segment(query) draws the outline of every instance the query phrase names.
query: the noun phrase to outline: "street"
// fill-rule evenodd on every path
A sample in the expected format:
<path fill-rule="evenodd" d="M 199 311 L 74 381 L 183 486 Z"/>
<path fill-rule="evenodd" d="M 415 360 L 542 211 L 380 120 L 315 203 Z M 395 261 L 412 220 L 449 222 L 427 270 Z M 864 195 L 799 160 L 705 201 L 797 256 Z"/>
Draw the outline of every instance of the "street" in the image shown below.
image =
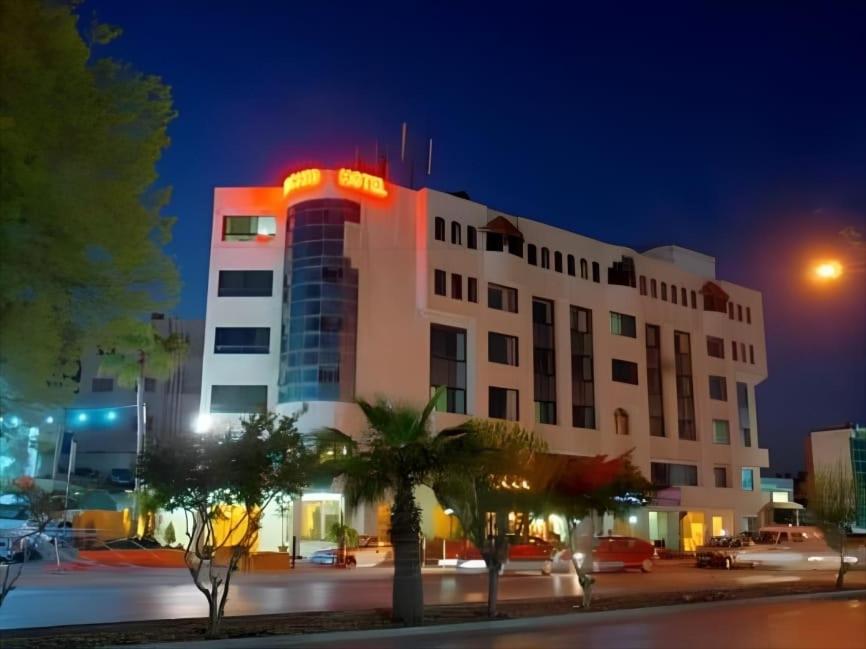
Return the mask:
<path fill-rule="evenodd" d="M 129 569 L 73 571 L 57 574 L 46 571 L 44 565 L 29 565 L 15 590 L 0 610 L 0 629 L 206 616 L 205 599 L 194 587 L 188 573 L 182 569 Z M 245 615 L 310 611 L 390 608 L 392 571 L 383 567 L 346 571 L 325 567 L 302 566 L 291 572 L 237 574 L 233 579 L 226 615 Z M 832 584 L 832 572 L 778 572 L 754 570 L 703 570 L 695 568 L 688 562 L 658 563 L 653 573 L 609 573 L 597 575 L 596 595 L 615 595 L 640 592 L 673 592 L 824 580 Z M 423 574 L 426 604 L 442 604 L 486 601 L 486 574 L 428 570 Z M 505 575 L 500 582 L 500 600 L 570 596 L 580 594 L 575 577 L 568 575 Z M 848 583 L 866 587 L 866 571 L 856 571 L 847 576 Z"/>

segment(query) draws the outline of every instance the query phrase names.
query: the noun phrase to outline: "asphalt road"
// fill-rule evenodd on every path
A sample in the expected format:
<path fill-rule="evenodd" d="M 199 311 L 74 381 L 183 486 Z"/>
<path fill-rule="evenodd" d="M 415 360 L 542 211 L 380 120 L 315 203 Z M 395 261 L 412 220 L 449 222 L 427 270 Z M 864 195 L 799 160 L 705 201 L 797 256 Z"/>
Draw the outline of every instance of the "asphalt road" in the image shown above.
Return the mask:
<path fill-rule="evenodd" d="M 187 572 L 182 569 L 112 569 L 77 571 L 54 575 L 43 566 L 31 564 L 27 566 L 16 590 L 10 594 L 0 611 L 0 629 L 174 618 L 203 617 L 207 611 L 204 598 L 194 587 Z M 235 575 L 227 606 L 227 615 L 244 615 L 308 611 L 389 608 L 391 601 L 391 573 L 390 569 L 372 568 L 347 571 L 326 567 L 305 566 L 288 573 L 251 573 Z M 596 594 L 674 592 L 711 588 L 721 589 L 746 585 L 822 580 L 832 583 L 834 573 L 798 573 L 788 572 L 701 570 L 684 563 L 661 564 L 650 574 L 635 572 L 597 575 Z M 432 569 L 424 574 L 425 601 L 430 604 L 486 601 L 486 575 L 458 573 Z M 580 591 L 575 577 L 568 575 L 527 575 L 505 575 L 500 582 L 501 600 L 577 595 Z M 848 582 L 866 587 L 866 570 L 847 575 Z"/>

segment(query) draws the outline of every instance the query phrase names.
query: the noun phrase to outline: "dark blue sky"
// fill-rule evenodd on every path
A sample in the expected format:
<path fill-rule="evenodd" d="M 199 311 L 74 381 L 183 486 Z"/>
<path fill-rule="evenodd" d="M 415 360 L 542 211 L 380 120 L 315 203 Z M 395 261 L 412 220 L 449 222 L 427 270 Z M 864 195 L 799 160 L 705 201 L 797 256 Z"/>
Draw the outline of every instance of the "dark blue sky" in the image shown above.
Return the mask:
<path fill-rule="evenodd" d="M 213 186 L 273 185 L 302 161 L 336 164 L 353 160 L 356 146 L 371 159 L 376 139 L 396 150 L 402 120 L 419 136 L 429 133 L 435 140 L 434 174 L 427 184 L 445 190 L 466 189 L 476 200 L 608 241 L 638 247 L 674 242 L 717 256 L 719 276 L 764 292 L 770 377 L 757 391 L 761 446 L 770 446 L 772 467 L 790 472 L 802 465 L 803 441 L 808 428 L 852 420 L 866 423 L 866 270 L 851 274 L 831 289 L 816 290 L 803 280 L 803 267 L 813 256 L 831 253 L 850 261 L 866 262 L 866 251 L 837 234 L 846 227 L 866 231 L 866 5 L 858 2 L 758 3 L 600 3 L 554 12 L 539 5 L 496 3 L 467 10 L 462 2 L 415 3 L 227 2 L 116 2 L 105 0 L 84 4 L 83 16 L 95 8 L 102 20 L 123 26 L 125 36 L 102 51 L 162 77 L 172 87 L 179 116 L 170 129 L 173 144 L 160 164 L 161 182 L 175 187 L 169 212 L 179 218 L 170 249 L 181 267 L 185 287 L 178 315 L 203 318 Z"/>

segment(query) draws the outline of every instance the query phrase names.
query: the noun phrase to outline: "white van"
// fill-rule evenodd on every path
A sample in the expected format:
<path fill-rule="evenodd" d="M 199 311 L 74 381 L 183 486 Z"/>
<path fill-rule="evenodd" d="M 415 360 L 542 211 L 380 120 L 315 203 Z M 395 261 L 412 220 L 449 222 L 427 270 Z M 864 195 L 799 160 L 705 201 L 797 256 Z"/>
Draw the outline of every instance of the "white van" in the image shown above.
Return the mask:
<path fill-rule="evenodd" d="M 822 569 L 839 569 L 839 552 L 832 549 L 827 543 L 823 533 L 819 528 L 812 526 L 779 525 L 762 527 L 754 540 L 754 544 L 730 550 L 730 561 L 726 562 L 726 567 L 757 567 L 799 570 Z M 852 564 L 857 563 L 857 557 L 845 555 L 845 562 Z"/>

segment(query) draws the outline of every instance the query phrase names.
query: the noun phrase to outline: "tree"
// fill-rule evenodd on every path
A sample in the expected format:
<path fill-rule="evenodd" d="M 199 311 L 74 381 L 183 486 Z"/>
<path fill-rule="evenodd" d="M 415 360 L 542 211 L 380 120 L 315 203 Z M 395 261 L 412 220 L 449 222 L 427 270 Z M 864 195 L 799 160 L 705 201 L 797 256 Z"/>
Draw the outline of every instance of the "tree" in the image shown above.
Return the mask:
<path fill-rule="evenodd" d="M 76 2 L 9 0 L 0 3 L 0 229 L 0 394 L 3 410 L 13 403 L 63 403 L 72 398 L 81 350 L 103 340 L 107 324 L 170 308 L 179 290 L 177 267 L 162 249 L 169 239 L 173 220 L 161 214 L 169 199 L 169 188 L 155 189 L 156 163 L 169 143 L 166 127 L 175 116 L 169 89 L 158 77 L 142 74 L 124 62 L 92 56 L 95 50 L 121 33 L 118 29 L 94 23 L 87 28 L 86 43 L 77 28 Z"/>
<path fill-rule="evenodd" d="M 166 546 L 173 547 L 177 541 L 176 536 L 176 532 L 174 527 L 173 522 L 170 521 L 166 527 L 163 534 L 165 541 Z"/>
<path fill-rule="evenodd" d="M 326 533 L 326 540 L 334 542 L 338 544 L 339 558 L 337 565 L 341 564 L 345 566 L 347 558 L 347 550 L 358 547 L 359 539 L 357 530 L 345 524 L 341 521 L 334 521 Z"/>
<path fill-rule="evenodd" d="M 855 481 L 849 465 L 839 460 L 836 464 L 819 467 L 814 473 L 809 483 L 809 507 L 824 529 L 828 538 L 838 544 L 840 564 L 835 584 L 838 589 L 844 586 L 844 576 L 850 567 L 845 560 L 847 536 L 856 519 Z"/>
<path fill-rule="evenodd" d="M 218 635 L 233 572 L 256 544 L 264 509 L 277 495 L 298 496 L 308 483 L 315 457 L 305 446 L 296 429 L 296 417 L 278 417 L 274 414 L 258 414 L 242 421 L 240 434 L 200 438 L 196 444 L 186 437 L 169 445 L 157 445 L 145 452 L 141 466 L 141 478 L 168 509 L 183 509 L 187 516 L 187 535 L 185 561 L 195 585 L 207 601 L 209 609 L 207 634 L 211 637 Z"/>
<path fill-rule="evenodd" d="M 348 508 L 353 509 L 362 503 L 377 504 L 389 497 L 393 499 L 390 520 L 395 563 L 392 598 L 392 616 L 408 626 L 423 622 L 423 596 L 420 553 L 421 513 L 414 494 L 415 488 L 431 482 L 433 476 L 446 470 L 449 459 L 447 444 L 463 432 L 443 431 L 433 436 L 430 431 L 430 416 L 441 393 L 441 387 L 421 410 L 404 404 L 393 405 L 382 399 L 372 403 L 361 399 L 357 402 L 366 417 L 368 429 L 363 444 L 344 456 L 335 455 L 328 470 L 342 478 L 344 495 Z M 343 434 L 330 428 L 323 433 Z M 343 436 L 350 445 L 349 436 Z"/>
<path fill-rule="evenodd" d="M 136 388 L 136 410 L 137 414 L 136 437 L 136 462 L 140 461 L 144 446 L 144 437 L 146 429 L 144 406 L 145 382 L 148 374 L 155 378 L 166 379 L 181 364 L 188 348 L 188 342 L 182 334 L 174 333 L 162 337 L 151 324 L 139 322 L 124 322 L 114 329 L 120 333 L 111 339 L 113 346 L 103 357 L 100 367 L 100 372 L 115 377 L 121 387 Z M 139 517 L 147 500 L 140 492 L 140 482 L 136 474 L 135 489 L 135 512 L 133 518 L 137 530 Z M 148 532 L 152 533 L 146 521 L 143 536 L 148 536 Z"/>
<path fill-rule="evenodd" d="M 434 477 L 431 485 L 442 507 L 450 509 L 458 520 L 466 536 L 480 551 L 488 571 L 488 616 L 496 617 L 499 575 L 508 557 L 508 512 L 530 513 L 532 504 L 527 473 L 536 453 L 543 451 L 547 446 L 533 433 L 515 424 L 474 420 L 460 427 L 467 434 L 455 440 L 447 449 L 451 460 Z"/>

